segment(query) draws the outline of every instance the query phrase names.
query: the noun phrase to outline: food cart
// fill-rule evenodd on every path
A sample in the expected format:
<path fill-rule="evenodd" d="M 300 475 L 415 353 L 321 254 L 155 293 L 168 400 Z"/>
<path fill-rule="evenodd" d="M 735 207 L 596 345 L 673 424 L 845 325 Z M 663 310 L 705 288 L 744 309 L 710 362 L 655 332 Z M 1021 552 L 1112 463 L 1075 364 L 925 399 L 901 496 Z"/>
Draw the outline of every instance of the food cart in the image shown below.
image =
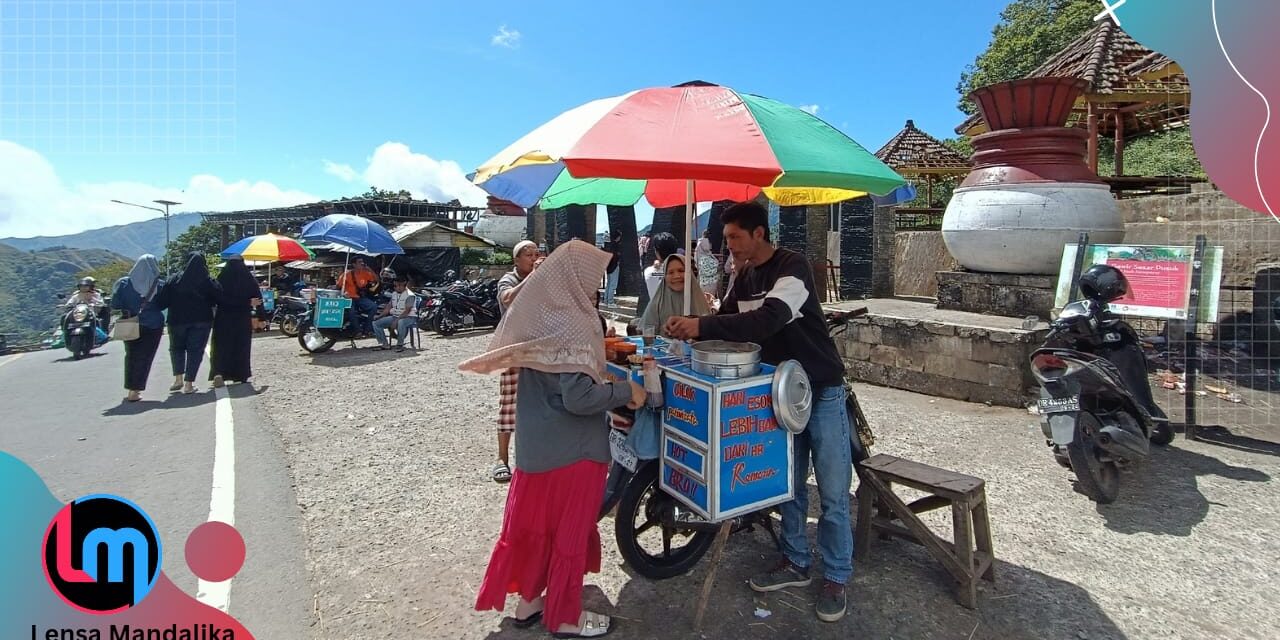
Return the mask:
<path fill-rule="evenodd" d="M 720 522 L 792 500 L 796 489 L 791 471 L 794 454 L 793 432 L 799 432 L 807 421 L 811 395 L 805 371 L 791 360 L 776 367 L 759 362 L 759 345 L 714 341 L 694 343 L 690 346 L 657 338 L 651 350 L 662 378 L 663 399 L 660 456 L 660 488 L 709 522 Z M 642 366 L 609 362 L 608 373 L 612 380 L 632 379 L 643 384 Z M 639 346 L 641 338 L 628 338 Z"/>

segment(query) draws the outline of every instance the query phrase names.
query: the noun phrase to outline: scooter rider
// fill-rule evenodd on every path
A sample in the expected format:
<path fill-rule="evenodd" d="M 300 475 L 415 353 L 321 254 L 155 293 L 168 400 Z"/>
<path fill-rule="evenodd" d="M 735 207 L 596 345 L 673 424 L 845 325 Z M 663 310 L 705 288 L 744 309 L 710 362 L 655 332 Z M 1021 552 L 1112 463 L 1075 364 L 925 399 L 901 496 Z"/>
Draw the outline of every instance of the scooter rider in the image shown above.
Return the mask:
<path fill-rule="evenodd" d="M 86 276 L 79 281 L 75 292 L 68 296 L 64 308 L 71 309 L 80 304 L 88 304 L 96 316 L 99 328 L 107 329 L 107 320 L 110 312 L 102 295 L 96 288 L 96 279 L 90 276 Z"/>
<path fill-rule="evenodd" d="M 797 497 L 781 505 L 783 558 L 773 568 L 748 580 L 752 590 L 764 592 L 809 585 L 810 550 L 806 530 L 808 500 L 806 487 L 812 458 L 822 507 L 818 525 L 818 546 L 822 557 L 824 585 L 815 607 L 818 619 L 831 623 L 843 618 L 846 608 L 845 586 L 852 573 L 853 540 L 848 495 L 853 477 L 849 419 L 843 382 L 844 365 L 829 334 L 808 261 L 798 253 L 774 247 L 769 240 L 767 211 L 760 203 L 749 202 L 732 205 L 721 213 L 725 240 L 737 266 L 737 275 L 717 314 L 698 318 L 672 317 L 665 322 L 666 333 L 680 339 L 718 339 L 755 342 L 762 346 L 762 361 L 775 365 L 786 359 L 798 359 L 813 384 L 813 409 L 805 430 L 794 437 L 794 475 Z"/>

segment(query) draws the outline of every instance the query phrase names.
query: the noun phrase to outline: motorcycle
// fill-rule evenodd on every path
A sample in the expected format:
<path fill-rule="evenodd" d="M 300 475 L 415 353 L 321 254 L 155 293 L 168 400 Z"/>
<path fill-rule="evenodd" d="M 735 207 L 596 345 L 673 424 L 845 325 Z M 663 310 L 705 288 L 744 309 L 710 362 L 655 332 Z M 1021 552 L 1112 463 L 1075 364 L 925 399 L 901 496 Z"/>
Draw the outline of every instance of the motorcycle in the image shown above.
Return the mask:
<path fill-rule="evenodd" d="M 328 351 L 340 340 L 348 340 L 352 348 L 356 347 L 355 340 L 372 336 L 372 334 L 363 330 L 356 309 L 352 305 L 343 310 L 342 326 L 335 328 L 322 328 L 316 326 L 315 303 L 309 303 L 306 313 L 298 317 L 297 332 L 297 339 L 301 347 L 309 353 L 322 353 Z"/>
<path fill-rule="evenodd" d="M 296 337 L 299 333 L 298 329 L 302 321 L 310 312 L 310 308 L 303 298 L 291 296 L 283 296 L 277 302 L 270 321 L 278 326 L 281 333 L 288 337 Z"/>
<path fill-rule="evenodd" d="M 659 482 L 659 459 L 642 457 L 628 444 L 628 433 L 636 419 L 662 420 L 661 410 L 644 407 L 634 412 L 623 409 L 610 412 L 610 446 L 613 459 L 606 484 L 606 494 L 597 520 L 602 519 L 615 509 L 614 526 L 615 541 L 625 562 L 640 575 L 653 580 L 675 577 L 690 571 L 708 551 L 721 524 L 708 522 L 661 489 Z M 874 438 L 848 378 L 845 378 L 846 407 L 852 428 L 850 442 L 855 472 L 860 473 L 859 464 L 869 457 Z M 774 516 L 776 507 L 739 516 L 733 520 L 731 535 L 760 528 L 771 537 L 776 547 L 781 548 Z M 826 314 L 827 326 L 833 337 L 844 331 L 849 319 L 867 313 L 865 308 L 850 312 L 830 312 Z M 656 413 L 645 417 L 641 412 L 647 411 Z"/>
<path fill-rule="evenodd" d="M 1045 344 L 1031 355 L 1031 369 L 1041 388 L 1038 402 L 1042 432 L 1058 463 L 1074 472 L 1081 491 L 1092 500 L 1103 505 L 1115 501 L 1119 493 L 1119 467 L 1148 457 L 1151 443 L 1167 446 L 1174 437 L 1167 415 L 1154 403 L 1139 335 L 1128 324 L 1109 311 L 1107 304 L 1125 295 L 1129 284 L 1115 268 L 1097 265 L 1082 275 L 1081 289 L 1086 298 L 1068 304 L 1051 324 Z M 1105 279 L 1104 286 L 1085 285 L 1085 277 Z"/>
<path fill-rule="evenodd" d="M 91 350 L 106 342 L 100 339 L 99 332 L 105 332 L 105 327 L 99 326 L 102 324 L 98 313 L 91 305 L 84 303 L 77 303 L 63 315 L 61 323 L 64 346 L 73 354 L 73 359 L 78 360 L 88 356 Z"/>
<path fill-rule="evenodd" d="M 462 330 L 484 327 L 496 327 L 501 319 L 501 312 L 496 298 L 497 284 L 495 280 L 463 286 L 450 287 L 441 294 L 441 303 L 437 318 L 433 322 L 435 331 L 445 337 Z"/>

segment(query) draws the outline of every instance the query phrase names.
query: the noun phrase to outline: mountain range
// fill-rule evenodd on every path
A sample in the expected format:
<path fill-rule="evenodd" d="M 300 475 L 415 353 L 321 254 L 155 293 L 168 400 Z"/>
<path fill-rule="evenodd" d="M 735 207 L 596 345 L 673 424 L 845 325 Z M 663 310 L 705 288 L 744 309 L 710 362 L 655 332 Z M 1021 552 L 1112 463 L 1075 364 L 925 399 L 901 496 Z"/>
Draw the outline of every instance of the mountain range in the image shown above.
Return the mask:
<path fill-rule="evenodd" d="M 95 249 L 105 250 L 132 259 L 147 253 L 161 257 L 165 248 L 165 222 L 163 218 L 153 218 L 137 222 L 90 230 L 74 234 L 58 236 L 41 236 L 29 238 L 0 238 L 0 243 L 22 251 L 36 251 L 52 248 Z M 176 213 L 170 216 L 169 233 L 171 238 L 176 238 L 190 227 L 200 223 L 200 213 Z"/>
<path fill-rule="evenodd" d="M 123 256 L 103 249 L 48 249 L 33 251 L 23 251 L 0 243 L 0 333 L 18 334 L 11 343 L 33 342 L 43 333 L 56 326 L 59 315 L 55 307 L 59 302 L 59 298 L 75 290 L 77 274 L 118 261 L 129 260 Z M 109 295 L 112 283 L 98 283 L 105 295 Z"/>

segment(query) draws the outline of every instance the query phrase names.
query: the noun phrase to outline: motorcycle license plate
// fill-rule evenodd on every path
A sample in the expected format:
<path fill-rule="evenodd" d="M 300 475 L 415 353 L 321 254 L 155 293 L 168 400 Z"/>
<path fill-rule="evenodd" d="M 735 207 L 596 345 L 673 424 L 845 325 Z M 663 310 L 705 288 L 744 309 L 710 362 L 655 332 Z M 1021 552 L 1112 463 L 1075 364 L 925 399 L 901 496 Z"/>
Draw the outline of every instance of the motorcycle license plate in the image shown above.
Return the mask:
<path fill-rule="evenodd" d="M 626 444 L 627 434 L 616 430 L 610 430 L 609 437 L 610 449 L 613 460 L 620 464 L 629 471 L 634 473 L 638 466 L 638 455 Z"/>
<path fill-rule="evenodd" d="M 1043 398 L 1039 399 L 1039 408 L 1041 414 L 1076 412 L 1080 410 L 1079 395 L 1060 398 Z"/>

